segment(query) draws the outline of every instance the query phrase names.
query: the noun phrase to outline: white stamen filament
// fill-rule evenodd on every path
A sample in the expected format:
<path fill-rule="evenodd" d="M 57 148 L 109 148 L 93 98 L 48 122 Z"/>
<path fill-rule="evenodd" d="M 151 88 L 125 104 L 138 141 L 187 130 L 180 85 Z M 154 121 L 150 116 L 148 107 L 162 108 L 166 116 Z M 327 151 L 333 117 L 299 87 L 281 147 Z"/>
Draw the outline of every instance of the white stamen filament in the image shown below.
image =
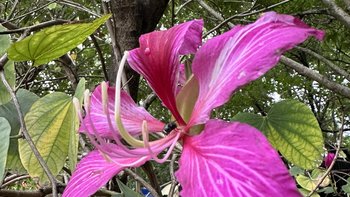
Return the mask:
<path fill-rule="evenodd" d="M 107 114 L 108 108 L 108 94 L 107 90 L 108 91 L 106 82 L 103 81 L 101 84 L 102 101 L 102 106 L 104 115 L 105 114 Z"/>
<path fill-rule="evenodd" d="M 84 108 L 86 112 L 86 114 L 90 113 L 90 92 L 87 88 L 84 92 Z"/>
<path fill-rule="evenodd" d="M 83 119 L 81 111 L 81 108 L 80 101 L 75 97 L 74 96 L 72 101 L 75 108 L 77 114 L 81 122 Z"/>
<path fill-rule="evenodd" d="M 126 51 L 125 50 L 124 55 L 120 63 L 117 75 L 116 82 L 115 87 L 116 85 L 115 98 L 115 119 L 118 130 L 123 139 L 129 144 L 134 147 L 142 147 L 144 146 L 143 141 L 138 140 L 136 139 L 132 136 L 129 133 L 124 127 L 121 120 L 121 116 L 120 112 L 121 104 L 120 100 L 121 98 L 121 82 L 123 71 L 128 55 L 128 51 Z"/>

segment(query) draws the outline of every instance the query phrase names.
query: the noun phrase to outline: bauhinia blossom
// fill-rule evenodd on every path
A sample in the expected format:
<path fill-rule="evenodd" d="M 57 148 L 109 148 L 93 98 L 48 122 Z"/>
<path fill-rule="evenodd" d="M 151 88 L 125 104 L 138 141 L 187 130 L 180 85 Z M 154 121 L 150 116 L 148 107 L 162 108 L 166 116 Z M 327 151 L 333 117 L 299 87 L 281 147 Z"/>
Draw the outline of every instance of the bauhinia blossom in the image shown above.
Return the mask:
<path fill-rule="evenodd" d="M 211 111 L 229 100 L 231 94 L 241 87 L 258 78 L 276 65 L 282 53 L 303 42 L 311 35 L 322 40 L 323 32 L 309 27 L 298 19 L 291 16 L 268 12 L 254 23 L 244 26 L 236 26 L 231 30 L 208 41 L 200 47 L 203 24 L 203 20 L 195 20 L 180 24 L 168 30 L 149 33 L 140 37 L 140 47 L 132 50 L 124 56 L 123 61 L 127 60 L 132 68 L 143 76 L 162 102 L 169 110 L 174 118 L 177 126 L 163 138 L 149 142 L 148 136 L 149 132 L 161 132 L 166 124 L 155 118 L 144 109 L 136 105 L 127 93 L 121 90 L 120 79 L 123 63 L 121 64 L 115 88 L 109 87 L 107 83 L 103 83 L 95 89 L 91 96 L 87 94 L 84 102 L 86 114 L 79 129 L 90 137 L 96 148 L 80 161 L 67 186 L 63 196 L 88 196 L 93 194 L 111 178 L 127 167 L 137 167 L 152 159 L 160 163 L 166 160 L 178 141 L 183 147 L 176 176 L 182 187 L 181 196 L 217 196 L 226 197 L 230 196 L 245 197 L 254 196 L 269 197 L 280 196 L 289 197 L 300 196 L 294 181 L 279 156 L 261 132 L 249 125 L 237 122 L 227 122 L 210 118 Z M 192 75 L 188 80 L 184 75 L 184 67 L 180 61 L 180 55 L 195 54 L 192 66 Z M 141 136 L 142 141 L 135 137 Z M 128 143 L 122 142 L 121 137 Z M 166 154 L 159 154 L 165 150 Z M 75 104 L 80 105 L 76 99 Z"/>

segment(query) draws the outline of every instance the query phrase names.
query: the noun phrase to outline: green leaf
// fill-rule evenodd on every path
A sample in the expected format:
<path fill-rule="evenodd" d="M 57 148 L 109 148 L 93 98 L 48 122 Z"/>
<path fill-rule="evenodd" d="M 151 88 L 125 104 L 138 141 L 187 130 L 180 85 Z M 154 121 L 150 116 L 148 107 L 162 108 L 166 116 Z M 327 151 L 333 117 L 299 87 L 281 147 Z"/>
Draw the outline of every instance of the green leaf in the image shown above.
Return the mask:
<path fill-rule="evenodd" d="M 119 187 L 122 192 L 124 197 L 143 197 L 140 194 L 134 191 L 128 187 L 123 183 L 119 180 L 117 178 L 117 182 Z"/>
<path fill-rule="evenodd" d="M 308 197 L 306 196 L 311 197 L 319 197 L 321 196 L 317 193 L 314 193 L 310 196 L 307 195 L 311 192 L 308 190 L 306 190 L 302 188 L 300 188 L 298 189 L 301 194 L 305 197 Z"/>
<path fill-rule="evenodd" d="M 74 119 L 75 120 L 73 120 L 75 124 L 72 124 L 72 128 L 70 131 L 70 138 L 69 147 L 68 158 L 69 166 L 71 171 L 74 171 L 77 163 L 78 152 L 79 138 L 78 130 L 79 128 L 79 119 L 76 112 L 75 107 L 72 112 L 73 113 L 72 115 Z M 86 82 L 84 78 L 81 78 L 77 86 L 74 96 L 75 97 L 79 99 L 82 104 L 85 88 L 85 82 Z"/>
<path fill-rule="evenodd" d="M 45 96 L 34 103 L 30 110 L 25 117 L 25 121 L 29 133 L 41 155 L 55 177 L 58 174 L 64 165 L 68 154 L 70 138 L 70 133 L 75 124 L 74 113 L 74 108 L 71 101 L 71 99 L 67 94 L 57 92 Z M 19 141 L 19 147 L 20 157 L 23 165 L 26 169 L 31 177 L 38 177 L 41 183 L 47 181 L 47 177 L 44 172 L 28 144 L 25 140 L 21 139 Z"/>
<path fill-rule="evenodd" d="M 14 65 L 13 61 L 9 61 L 5 64 L 4 69 L 4 71 L 5 77 L 7 81 L 13 89 L 15 85 L 15 72 Z M 11 100 L 11 96 L 9 92 L 7 90 L 2 81 L 0 79 L 0 105 L 5 104 Z"/>
<path fill-rule="evenodd" d="M 296 182 L 303 188 L 309 191 L 314 190 L 317 184 L 325 172 L 324 170 L 314 169 L 312 172 L 310 177 L 309 177 L 302 175 L 297 175 L 296 178 Z M 329 185 L 330 184 L 330 180 L 329 177 L 326 177 L 322 182 L 320 186 L 321 187 L 325 187 Z"/>
<path fill-rule="evenodd" d="M 0 35 L 0 55 L 3 55 L 10 46 L 11 44 L 11 39 L 9 35 Z M 6 31 L 7 29 L 1 25 L 0 26 L 0 31 Z"/>
<path fill-rule="evenodd" d="M 290 168 L 289 171 L 292 176 L 296 176 L 300 174 L 304 174 L 304 170 L 301 168 L 297 166 L 294 166 Z"/>
<path fill-rule="evenodd" d="M 317 166 L 322 162 L 323 144 L 323 137 L 317 121 L 310 109 L 302 103 L 292 100 L 287 100 L 274 104 L 266 117 L 262 117 L 258 115 L 245 113 L 237 115 L 232 119 L 250 124 L 263 132 L 275 148 L 279 150 L 284 157 L 294 164 L 306 169 L 312 169 Z"/>
<path fill-rule="evenodd" d="M 80 79 L 75 92 L 74 97 L 78 98 L 81 103 L 83 102 L 83 100 L 85 88 L 86 81 L 85 78 L 82 78 Z"/>
<path fill-rule="evenodd" d="M 97 19 L 91 23 L 69 24 L 53 26 L 42 30 L 20 41 L 15 43 L 10 47 L 8 51 L 8 55 L 9 59 L 16 61 L 26 61 L 30 60 L 34 62 L 34 66 L 44 64 L 61 56 L 65 54 L 80 44 L 111 16 L 109 14 Z"/>
<path fill-rule="evenodd" d="M 238 121 L 249 124 L 254 127 L 262 131 L 264 130 L 262 130 L 265 126 L 265 117 L 256 114 L 246 113 L 238 113 L 238 114 L 234 116 L 232 120 L 234 121 Z"/>
<path fill-rule="evenodd" d="M 0 117 L 5 117 L 8 121 L 11 127 L 11 136 L 15 136 L 18 135 L 20 128 L 20 124 L 15 106 L 13 102 L 9 102 L 9 103 L 0 106 Z M 25 172 L 25 169 L 23 167 L 19 157 L 18 146 L 18 140 L 16 139 L 10 139 L 10 144 L 9 148 L 8 153 L 6 168 L 9 169 L 13 170 L 19 173 L 20 172 Z M 24 89 L 19 89 L 16 94 L 19 103 L 21 108 L 22 114 L 24 115 L 27 113 L 34 102 L 39 99 L 39 97 L 33 93 L 30 92 Z"/>
<path fill-rule="evenodd" d="M 348 177 L 347 182 L 347 184 L 342 186 L 342 189 L 345 193 L 350 194 L 350 186 L 349 181 L 350 181 Z"/>
<path fill-rule="evenodd" d="M 6 164 L 8 150 L 9 146 L 9 142 L 10 138 L 11 127 L 9 123 L 5 118 L 1 117 L 0 118 L 0 137 L 1 141 L 0 146 L 0 183 L 2 182 Z"/>
<path fill-rule="evenodd" d="M 13 61 L 9 61 L 5 64 L 4 68 L 4 72 L 7 80 L 12 87 L 14 87 L 15 83 L 15 73 Z M 0 35 L 0 56 L 2 56 L 10 46 L 11 42 L 10 36 L 8 35 Z M 0 81 L 0 105 L 9 102 L 11 99 L 11 97 L 1 80 Z M 7 29 L 0 25 L 0 31 L 4 31 L 7 30 Z"/>

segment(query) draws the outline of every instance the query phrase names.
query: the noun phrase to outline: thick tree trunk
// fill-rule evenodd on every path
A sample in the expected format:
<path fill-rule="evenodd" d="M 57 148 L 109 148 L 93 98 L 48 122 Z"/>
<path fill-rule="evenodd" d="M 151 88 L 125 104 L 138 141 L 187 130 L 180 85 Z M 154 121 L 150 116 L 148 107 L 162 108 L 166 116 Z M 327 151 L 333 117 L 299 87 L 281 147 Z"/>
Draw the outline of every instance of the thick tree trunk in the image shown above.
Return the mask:
<path fill-rule="evenodd" d="M 114 66 L 110 70 L 110 74 L 109 79 L 114 80 L 118 69 L 118 63 L 121 59 L 123 51 L 139 47 L 138 40 L 141 34 L 147 33 L 152 31 L 155 29 L 165 10 L 169 0 L 110 0 L 110 10 L 113 15 L 113 26 L 115 34 L 115 39 L 117 51 L 117 58 L 115 58 Z M 137 101 L 139 82 L 140 76 L 127 65 L 125 72 L 127 77 L 130 94 L 133 99 Z M 160 188 L 151 163 L 147 162 L 141 167 L 146 173 L 153 188 L 155 188 L 158 193 L 161 194 Z"/>
<path fill-rule="evenodd" d="M 167 5 L 170 0 L 110 0 L 110 10 L 113 15 L 113 28 L 114 28 L 116 44 L 119 49 L 119 52 L 122 53 L 126 50 L 130 50 L 138 47 L 138 39 L 141 34 L 147 33 L 154 30 L 159 21 L 162 16 Z M 135 101 L 137 98 L 139 79 L 139 75 L 128 67 L 126 69 L 127 80 L 131 80 L 128 83 L 130 94 Z M 114 80 L 116 75 L 117 69 L 117 63 L 115 63 L 113 68 L 110 69 L 110 79 Z M 120 61 L 122 54 L 119 54 L 117 61 Z"/>

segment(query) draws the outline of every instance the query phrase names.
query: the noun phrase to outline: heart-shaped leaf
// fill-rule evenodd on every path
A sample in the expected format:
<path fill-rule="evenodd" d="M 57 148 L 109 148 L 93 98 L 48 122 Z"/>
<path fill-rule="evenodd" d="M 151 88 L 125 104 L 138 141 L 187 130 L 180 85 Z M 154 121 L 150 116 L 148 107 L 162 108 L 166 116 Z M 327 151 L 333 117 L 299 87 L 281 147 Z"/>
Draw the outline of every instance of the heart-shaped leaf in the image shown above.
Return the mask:
<path fill-rule="evenodd" d="M 321 164 L 322 160 L 323 146 L 323 137 L 316 118 L 308 107 L 302 103 L 292 100 L 286 100 L 275 104 L 271 108 L 266 117 L 264 117 L 254 114 L 245 113 L 236 115 L 233 119 L 242 122 L 248 123 L 262 131 L 267 137 L 272 145 L 281 152 L 283 156 L 294 164 L 306 169 L 312 169 Z"/>
<path fill-rule="evenodd" d="M 9 123 L 5 118 L 1 117 L 0 118 L 0 142 L 1 140 L 0 147 L 0 183 L 2 182 L 6 164 L 7 156 L 9 145 L 10 137 L 11 127 Z"/>
<path fill-rule="evenodd" d="M 13 61 L 9 61 L 5 64 L 4 69 L 4 73 L 6 77 L 7 80 L 11 86 L 14 86 L 15 84 L 15 73 Z M 10 36 L 8 35 L 0 35 L 0 57 L 3 55 L 10 46 L 11 42 Z M 0 81 L 0 105 L 9 102 L 11 99 L 11 97 L 1 80 Z M 1 25 L 0 26 L 0 31 L 3 31 L 7 29 Z"/>
<path fill-rule="evenodd" d="M 62 25 L 53 26 L 42 30 L 20 41 L 15 43 L 9 48 L 8 53 L 9 59 L 16 61 L 26 61 L 30 60 L 34 62 L 34 65 L 39 65 L 44 64 L 61 56 L 65 54 L 80 44 L 111 16 L 109 14 L 97 19 L 91 23 L 68 24 Z"/>
<path fill-rule="evenodd" d="M 30 110 L 25 117 L 25 121 L 28 131 L 41 155 L 53 174 L 56 175 L 60 172 L 68 155 L 71 129 L 75 128 L 75 119 L 74 108 L 71 99 L 71 97 L 63 93 L 56 92 L 45 96 L 34 103 Z M 19 150 L 22 163 L 25 168 L 32 177 L 38 177 L 41 182 L 45 182 L 47 178 L 37 159 L 26 141 L 20 138 L 19 143 Z"/>
<path fill-rule="evenodd" d="M 325 172 L 324 170 L 314 169 L 309 177 L 307 176 L 301 175 L 297 175 L 296 178 L 297 183 L 303 188 L 309 191 L 314 190 L 322 176 L 323 176 Z M 322 182 L 320 186 L 321 187 L 325 187 L 329 185 L 330 184 L 330 180 L 329 177 L 326 177 Z"/>
<path fill-rule="evenodd" d="M 8 121 L 11 126 L 11 136 L 15 136 L 18 135 L 20 128 L 20 123 L 18 117 L 17 111 L 13 102 L 9 102 L 4 105 L 0 105 L 0 117 L 5 117 Z M 19 157 L 18 146 L 18 140 L 15 138 L 11 139 L 10 140 L 10 144 L 8 152 L 6 168 L 18 172 L 16 173 L 25 172 L 25 169 L 24 169 Z M 20 105 L 22 114 L 24 115 L 27 113 L 34 102 L 39 99 L 39 97 L 33 93 L 30 92 L 24 89 L 19 89 L 16 94 L 18 101 Z"/>

